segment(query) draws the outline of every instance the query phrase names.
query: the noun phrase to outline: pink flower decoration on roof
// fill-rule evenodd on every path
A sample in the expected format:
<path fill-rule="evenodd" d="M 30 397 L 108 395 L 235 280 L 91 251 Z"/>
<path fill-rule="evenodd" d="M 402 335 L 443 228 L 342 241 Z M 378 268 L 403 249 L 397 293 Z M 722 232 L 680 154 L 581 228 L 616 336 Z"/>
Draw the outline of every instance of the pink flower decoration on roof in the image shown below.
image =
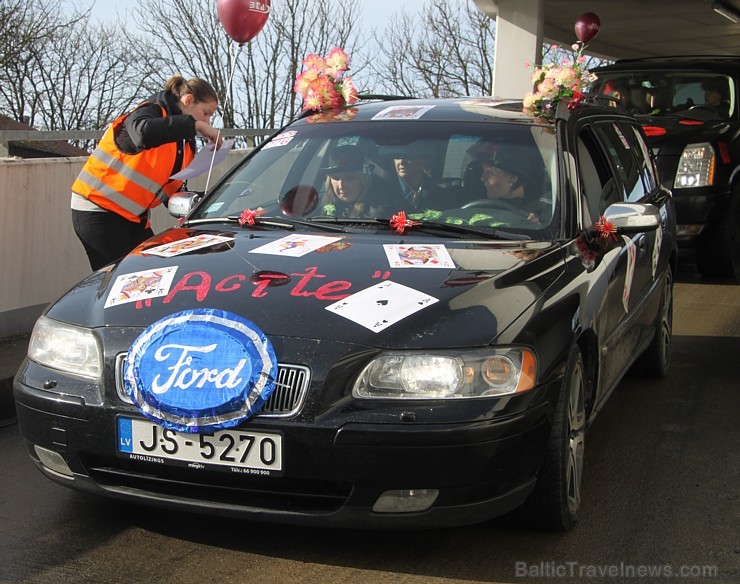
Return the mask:
<path fill-rule="evenodd" d="M 303 61 L 304 71 L 297 75 L 293 90 L 303 98 L 303 111 L 313 110 L 317 111 L 349 105 L 357 101 L 357 92 L 351 77 L 345 76 L 349 68 L 349 58 L 346 52 L 340 48 L 333 48 L 325 58 L 315 54 L 308 55 Z"/>
<path fill-rule="evenodd" d="M 349 68 L 349 58 L 345 51 L 340 48 L 333 48 L 330 52 L 326 59 L 326 74 L 332 77 L 338 77 Z"/>
<path fill-rule="evenodd" d="M 563 101 L 568 105 L 568 109 L 572 110 L 584 100 L 584 92 L 590 82 L 594 80 L 595 76 L 589 72 L 585 64 L 587 59 L 582 55 L 585 45 L 581 42 L 573 44 L 574 55 L 572 60 L 564 60 L 558 64 L 550 64 L 536 68 L 532 76 L 534 91 L 525 95 L 523 103 L 523 109 L 524 113 L 546 121 L 553 121 L 558 102 Z"/>

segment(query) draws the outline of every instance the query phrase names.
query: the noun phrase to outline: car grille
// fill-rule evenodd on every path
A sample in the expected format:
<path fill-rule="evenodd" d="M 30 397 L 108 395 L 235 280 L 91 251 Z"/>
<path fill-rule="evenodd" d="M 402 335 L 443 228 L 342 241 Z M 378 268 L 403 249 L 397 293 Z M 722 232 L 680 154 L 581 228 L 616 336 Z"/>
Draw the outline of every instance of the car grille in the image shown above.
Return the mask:
<path fill-rule="evenodd" d="M 337 511 L 345 505 L 352 491 L 351 483 L 320 480 L 251 477 L 221 472 L 195 473 L 188 469 L 155 465 L 143 462 L 87 455 L 82 455 L 81 460 L 89 476 L 104 489 L 112 491 L 138 491 L 144 493 L 154 493 L 174 498 L 217 504 L 307 513 L 328 513 Z"/>
<path fill-rule="evenodd" d="M 275 389 L 265 405 L 256 416 L 263 417 L 289 417 L 298 413 L 304 403 L 310 379 L 310 372 L 307 367 L 289 364 L 278 364 L 278 377 Z M 122 353 L 116 356 L 115 365 L 115 382 L 117 395 L 122 402 L 129 404 L 134 404 L 126 392 L 124 382 L 124 364 L 127 353 Z"/>

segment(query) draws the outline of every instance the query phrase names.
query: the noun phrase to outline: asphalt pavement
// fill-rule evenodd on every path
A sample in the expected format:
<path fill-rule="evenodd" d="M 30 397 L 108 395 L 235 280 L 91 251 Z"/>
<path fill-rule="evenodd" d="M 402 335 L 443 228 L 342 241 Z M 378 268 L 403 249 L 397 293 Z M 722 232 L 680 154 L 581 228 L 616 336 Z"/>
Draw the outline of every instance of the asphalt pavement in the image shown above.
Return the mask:
<path fill-rule="evenodd" d="M 15 406 L 13 398 L 13 379 L 23 360 L 26 355 L 29 340 L 30 336 L 20 336 L 0 339 L 0 421 L 10 418 L 15 417 Z"/>

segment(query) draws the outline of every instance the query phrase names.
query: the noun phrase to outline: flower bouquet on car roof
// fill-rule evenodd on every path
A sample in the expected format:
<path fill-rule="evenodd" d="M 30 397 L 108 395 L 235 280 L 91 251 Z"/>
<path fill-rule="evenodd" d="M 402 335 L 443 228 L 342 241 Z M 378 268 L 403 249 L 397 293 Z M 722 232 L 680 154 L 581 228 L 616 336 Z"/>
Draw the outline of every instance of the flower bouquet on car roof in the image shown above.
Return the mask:
<path fill-rule="evenodd" d="M 595 75 L 589 72 L 586 66 L 586 57 L 582 56 L 587 42 L 597 34 L 600 24 L 598 17 L 590 12 L 580 16 L 575 26 L 576 34 L 579 40 L 571 46 L 573 53 L 572 60 L 564 59 L 557 63 L 552 63 L 536 68 L 532 76 L 534 91 L 525 95 L 523 102 L 523 112 L 533 117 L 542 119 L 549 122 L 554 121 L 557 109 L 558 103 L 562 101 L 567 104 L 568 110 L 572 110 L 584 99 L 584 92 L 588 85 L 596 79 Z M 556 44 L 550 48 L 557 48 Z"/>
<path fill-rule="evenodd" d="M 308 55 L 302 62 L 304 70 L 296 76 L 294 91 L 303 97 L 303 111 L 316 111 L 348 105 L 355 103 L 358 99 L 357 92 L 351 77 L 346 76 L 349 66 L 349 57 L 342 48 L 333 48 L 325 58 L 314 54 Z"/>

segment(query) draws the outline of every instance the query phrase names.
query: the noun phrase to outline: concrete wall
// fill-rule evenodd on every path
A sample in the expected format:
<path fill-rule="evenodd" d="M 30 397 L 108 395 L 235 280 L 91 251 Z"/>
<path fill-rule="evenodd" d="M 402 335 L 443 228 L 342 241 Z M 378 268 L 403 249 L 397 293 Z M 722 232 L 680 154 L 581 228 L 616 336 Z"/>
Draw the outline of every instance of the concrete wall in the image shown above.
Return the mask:
<path fill-rule="evenodd" d="M 46 305 L 68 290 L 91 271 L 83 248 L 72 228 L 70 206 L 70 187 L 85 161 L 86 157 L 71 158 L 24 159 L 0 158 L 0 338 L 26 334 L 31 330 L 36 319 Z M 176 222 L 161 205 L 152 213 L 152 225 L 155 232 L 162 231 Z M 226 162 L 213 169 L 210 180 L 210 186 L 244 155 L 246 151 L 233 151 Z M 204 191 L 206 175 L 187 182 L 191 189 Z"/>

